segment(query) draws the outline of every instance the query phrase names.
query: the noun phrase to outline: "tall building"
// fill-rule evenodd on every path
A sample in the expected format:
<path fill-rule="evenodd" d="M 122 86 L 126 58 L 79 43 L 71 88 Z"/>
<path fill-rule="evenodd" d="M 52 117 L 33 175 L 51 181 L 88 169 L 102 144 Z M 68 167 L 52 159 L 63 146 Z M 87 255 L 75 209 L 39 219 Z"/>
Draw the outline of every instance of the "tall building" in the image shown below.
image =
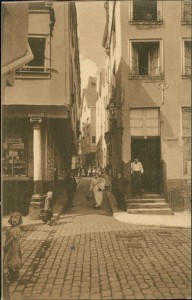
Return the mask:
<path fill-rule="evenodd" d="M 190 177 L 191 161 L 191 133 L 190 129 L 191 123 L 191 7 L 191 1 L 185 0 L 181 1 L 133 0 L 130 1 L 109 1 L 105 3 L 106 15 L 106 24 L 103 39 L 103 46 L 107 54 L 108 65 L 106 69 L 109 78 L 108 101 L 108 109 L 110 116 L 110 127 L 106 135 L 110 145 L 112 170 L 114 177 L 118 170 L 122 170 L 124 174 L 130 178 L 130 163 L 137 155 L 144 166 L 143 187 L 145 192 L 163 194 L 168 198 L 173 190 L 181 190 Z M 129 192 L 131 194 L 131 184 Z"/>
<path fill-rule="evenodd" d="M 82 162 L 84 166 L 95 165 L 96 141 L 96 103 L 98 95 L 97 90 L 97 86 L 96 88 L 97 82 L 96 77 L 92 77 L 90 76 L 89 78 L 87 87 L 83 90 L 81 108 L 81 154 Z"/>
<path fill-rule="evenodd" d="M 57 191 L 63 182 L 67 169 L 71 168 L 71 156 L 76 155 L 80 101 L 80 76 L 79 53 L 77 30 L 77 20 L 75 2 L 30 2 L 29 7 L 29 21 L 28 42 L 35 58 L 17 70 L 15 85 L 11 88 L 7 87 L 3 101 L 3 188 L 4 214 L 16 209 L 24 213 L 28 211 L 30 200 L 34 207 L 33 213 L 37 212 L 43 196 L 48 190 Z"/>

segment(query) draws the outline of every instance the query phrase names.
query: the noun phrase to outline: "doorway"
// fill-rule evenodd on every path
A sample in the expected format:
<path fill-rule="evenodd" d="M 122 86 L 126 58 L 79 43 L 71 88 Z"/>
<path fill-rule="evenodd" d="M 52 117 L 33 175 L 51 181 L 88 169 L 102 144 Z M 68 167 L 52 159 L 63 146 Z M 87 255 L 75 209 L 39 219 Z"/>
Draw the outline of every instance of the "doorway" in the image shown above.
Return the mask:
<path fill-rule="evenodd" d="M 158 137 L 152 137 L 147 139 L 141 138 L 132 138 L 131 141 L 131 160 L 133 161 L 135 157 L 138 157 L 143 166 L 144 172 L 142 178 L 142 188 L 144 191 L 144 193 L 160 193 L 161 187 L 161 175 L 160 154 L 160 138 Z"/>

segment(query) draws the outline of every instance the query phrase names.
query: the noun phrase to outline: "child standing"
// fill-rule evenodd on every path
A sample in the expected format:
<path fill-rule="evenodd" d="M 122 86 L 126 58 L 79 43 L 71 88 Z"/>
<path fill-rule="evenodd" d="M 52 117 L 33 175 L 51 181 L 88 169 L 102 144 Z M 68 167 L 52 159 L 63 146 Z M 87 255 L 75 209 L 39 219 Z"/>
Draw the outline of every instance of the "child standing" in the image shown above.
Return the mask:
<path fill-rule="evenodd" d="M 47 194 L 45 201 L 44 210 L 46 211 L 47 219 L 46 221 L 48 222 L 45 222 L 49 225 L 53 225 L 52 219 L 53 217 L 52 207 L 53 205 L 53 195 L 52 191 L 48 191 Z"/>
<path fill-rule="evenodd" d="M 10 225 L 12 226 L 7 229 L 6 234 L 4 249 L 4 269 L 8 269 L 7 282 L 12 282 L 19 279 L 19 270 L 21 266 L 21 253 L 20 244 L 21 230 L 19 225 L 22 224 L 22 217 L 21 213 L 17 212 L 16 212 L 12 214 L 11 214 L 10 218 L 8 221 Z"/>

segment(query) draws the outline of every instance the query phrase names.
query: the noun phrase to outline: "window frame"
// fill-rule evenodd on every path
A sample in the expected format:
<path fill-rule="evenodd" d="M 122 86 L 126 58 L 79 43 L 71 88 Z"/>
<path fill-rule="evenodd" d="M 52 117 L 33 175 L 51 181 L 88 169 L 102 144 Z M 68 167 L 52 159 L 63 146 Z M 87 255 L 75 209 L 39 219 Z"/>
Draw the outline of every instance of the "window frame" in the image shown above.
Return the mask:
<path fill-rule="evenodd" d="M 162 2 L 163 4 L 162 0 L 157 0 L 157 20 L 134 20 L 133 15 L 134 11 L 133 10 L 133 4 L 134 0 L 131 0 L 129 6 L 130 9 L 129 14 L 129 23 L 133 25 L 138 24 L 144 25 L 147 24 L 155 25 L 158 24 L 158 25 L 163 24 L 163 7 Z M 159 20 L 158 17 L 158 11 L 159 13 Z"/>
<path fill-rule="evenodd" d="M 191 77 L 191 74 L 186 74 L 185 71 L 185 42 L 191 42 L 192 44 L 192 39 L 190 38 L 183 38 L 182 41 L 182 71 L 181 69 L 182 73 L 182 77 L 184 78 L 188 78 Z"/>
<path fill-rule="evenodd" d="M 129 79 L 160 79 L 164 78 L 164 67 L 163 48 L 163 39 L 159 38 L 160 39 L 130 39 L 129 42 L 129 60 L 130 70 Z M 133 47 L 133 43 L 149 43 L 152 42 L 158 42 L 159 44 L 159 58 L 158 56 L 159 62 L 160 74 L 158 75 L 142 75 L 136 74 L 138 75 L 133 75 L 133 72 L 132 67 L 133 69 L 132 59 Z M 149 68 L 149 65 L 148 66 Z M 139 69 L 139 66 L 138 67 Z"/>
<path fill-rule="evenodd" d="M 191 107 L 181 107 L 181 126 L 182 142 L 182 150 L 183 150 L 182 152 L 183 156 L 182 154 L 183 158 L 182 156 L 183 171 L 182 169 L 183 178 L 188 178 L 188 177 L 187 169 L 185 174 L 184 165 L 184 140 L 186 139 L 190 139 L 192 138 L 191 134 L 188 135 L 189 134 L 185 135 L 187 134 L 184 135 L 184 131 L 183 122 L 184 119 L 183 114 L 184 111 L 188 111 L 191 115 L 192 114 L 192 110 Z M 189 128 L 190 134 L 191 132 L 191 131 Z"/>
<path fill-rule="evenodd" d="M 186 25 L 191 24 L 192 22 L 192 2 L 191 5 L 191 20 L 189 20 L 185 19 L 185 2 L 186 0 L 182 0 L 181 5 L 181 24 Z M 188 1 L 190 0 L 187 0 Z"/>
<path fill-rule="evenodd" d="M 22 68 L 17 70 L 16 73 L 16 78 L 19 79 L 25 78 L 26 79 L 50 79 L 51 77 L 51 36 L 48 34 L 30 34 L 29 33 L 28 38 L 38 38 L 45 39 L 45 48 L 44 63 L 44 67 L 39 66 L 29 66 L 27 64 L 22 67 Z M 34 69 L 40 69 L 40 71 L 35 70 L 33 71 L 33 67 L 34 67 Z M 29 70 L 24 70 L 28 68 Z M 41 70 L 42 68 L 42 72 Z"/>

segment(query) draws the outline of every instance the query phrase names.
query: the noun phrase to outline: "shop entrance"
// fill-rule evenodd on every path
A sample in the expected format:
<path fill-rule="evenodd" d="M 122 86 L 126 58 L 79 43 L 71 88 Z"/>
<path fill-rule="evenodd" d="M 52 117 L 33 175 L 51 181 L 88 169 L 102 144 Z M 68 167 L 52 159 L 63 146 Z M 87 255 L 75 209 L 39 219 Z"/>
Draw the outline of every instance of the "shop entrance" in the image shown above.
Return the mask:
<path fill-rule="evenodd" d="M 131 156 L 132 162 L 136 156 L 138 157 L 141 162 L 143 166 L 144 172 L 142 178 L 142 187 L 144 191 L 144 193 L 160 193 L 161 187 L 161 176 L 160 155 L 160 138 L 158 137 L 148 137 L 147 139 L 141 138 L 132 138 L 131 141 Z"/>

